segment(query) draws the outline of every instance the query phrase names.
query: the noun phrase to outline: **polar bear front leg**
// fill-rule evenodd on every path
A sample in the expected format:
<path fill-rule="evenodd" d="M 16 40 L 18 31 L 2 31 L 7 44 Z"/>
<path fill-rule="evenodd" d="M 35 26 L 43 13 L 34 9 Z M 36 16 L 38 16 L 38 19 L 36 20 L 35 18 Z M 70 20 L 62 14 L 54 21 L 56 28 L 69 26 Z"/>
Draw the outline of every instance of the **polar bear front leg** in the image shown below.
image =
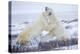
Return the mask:
<path fill-rule="evenodd" d="M 24 45 L 28 44 L 29 40 L 29 37 L 31 29 L 29 27 L 26 31 L 26 29 L 21 32 L 20 33 L 17 38 L 16 41 L 17 44 Z"/>

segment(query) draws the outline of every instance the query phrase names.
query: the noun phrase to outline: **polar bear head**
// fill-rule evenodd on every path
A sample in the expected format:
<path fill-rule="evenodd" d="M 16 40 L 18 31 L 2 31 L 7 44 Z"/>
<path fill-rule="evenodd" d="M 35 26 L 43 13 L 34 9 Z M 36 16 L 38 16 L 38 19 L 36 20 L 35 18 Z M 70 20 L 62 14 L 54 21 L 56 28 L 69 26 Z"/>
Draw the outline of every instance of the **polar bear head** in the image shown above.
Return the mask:
<path fill-rule="evenodd" d="M 53 14 L 53 10 L 51 8 L 47 7 L 45 7 L 45 9 L 43 13 L 44 16 L 51 16 Z"/>

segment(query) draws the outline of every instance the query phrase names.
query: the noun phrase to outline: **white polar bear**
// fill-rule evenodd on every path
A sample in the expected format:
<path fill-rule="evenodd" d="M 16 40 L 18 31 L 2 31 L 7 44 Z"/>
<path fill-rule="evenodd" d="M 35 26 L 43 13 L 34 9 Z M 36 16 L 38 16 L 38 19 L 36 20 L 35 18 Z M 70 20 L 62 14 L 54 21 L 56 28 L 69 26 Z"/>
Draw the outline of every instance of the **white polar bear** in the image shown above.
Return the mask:
<path fill-rule="evenodd" d="M 52 9 L 51 9 L 47 7 L 45 7 L 45 11 L 43 11 L 40 15 L 38 19 L 37 17 L 37 20 L 31 25 L 33 26 L 29 26 L 27 27 L 21 32 L 20 33 L 17 38 L 16 41 L 17 39 L 17 43 L 21 44 L 25 44 L 29 42 L 30 38 L 36 36 L 36 37 L 40 35 L 43 31 L 47 31 L 47 35 L 53 37 L 55 37 L 53 36 L 57 37 L 58 40 L 62 40 L 62 39 L 66 40 L 68 35 L 65 31 L 64 26 L 63 28 L 60 22 L 59 22 L 55 16 L 55 15 Z M 45 36 L 45 38 L 46 38 L 46 37 Z"/>

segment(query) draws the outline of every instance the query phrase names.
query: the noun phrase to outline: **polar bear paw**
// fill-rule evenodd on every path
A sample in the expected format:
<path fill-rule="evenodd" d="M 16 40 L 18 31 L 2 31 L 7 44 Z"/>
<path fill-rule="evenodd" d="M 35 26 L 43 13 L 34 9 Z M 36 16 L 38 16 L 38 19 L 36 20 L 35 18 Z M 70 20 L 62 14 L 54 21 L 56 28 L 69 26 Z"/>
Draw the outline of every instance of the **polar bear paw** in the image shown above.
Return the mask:
<path fill-rule="evenodd" d="M 22 39 L 24 38 L 19 38 L 18 40 L 17 38 L 16 44 L 21 46 L 24 45 L 25 45 L 29 42 L 26 38 Z"/>

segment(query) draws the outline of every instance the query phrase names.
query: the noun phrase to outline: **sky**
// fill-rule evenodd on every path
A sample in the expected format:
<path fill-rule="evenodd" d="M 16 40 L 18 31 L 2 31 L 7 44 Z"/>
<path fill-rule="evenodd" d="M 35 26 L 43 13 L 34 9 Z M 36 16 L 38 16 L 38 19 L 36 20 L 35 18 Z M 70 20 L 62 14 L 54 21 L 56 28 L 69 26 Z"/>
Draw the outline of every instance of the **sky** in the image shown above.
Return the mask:
<path fill-rule="evenodd" d="M 17 24 L 21 23 L 25 21 L 31 21 L 37 18 L 40 13 L 41 15 L 41 12 L 43 12 L 45 7 L 47 6 L 48 7 L 52 8 L 54 12 L 60 20 L 62 18 L 66 18 L 66 17 L 71 19 L 72 18 L 77 18 L 78 6 L 77 5 L 65 4 L 61 4 L 47 3 L 41 3 L 31 2 L 17 1 L 13 1 L 12 4 L 11 9 L 12 7 L 12 24 Z"/>

